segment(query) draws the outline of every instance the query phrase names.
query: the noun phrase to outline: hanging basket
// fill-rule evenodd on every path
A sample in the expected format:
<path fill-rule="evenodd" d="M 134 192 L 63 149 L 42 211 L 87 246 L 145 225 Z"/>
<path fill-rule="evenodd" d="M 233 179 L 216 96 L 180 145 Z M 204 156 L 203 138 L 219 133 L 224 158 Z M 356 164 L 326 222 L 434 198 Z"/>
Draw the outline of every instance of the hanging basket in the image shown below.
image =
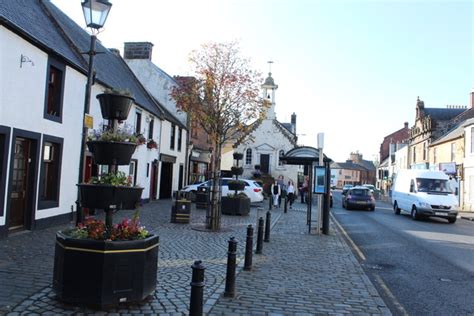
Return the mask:
<path fill-rule="evenodd" d="M 233 175 L 235 175 L 239 176 L 243 174 L 243 168 L 241 167 L 231 167 L 231 171 Z"/>
<path fill-rule="evenodd" d="M 135 209 L 137 204 L 140 202 L 143 188 L 139 187 L 116 186 L 105 184 L 78 184 L 80 191 L 81 199 L 80 199 L 82 207 L 101 209 L 105 209 L 113 207 L 116 209 Z"/>
<path fill-rule="evenodd" d="M 137 145 L 135 143 L 125 142 L 117 142 L 95 141 L 88 141 L 87 144 L 90 152 L 93 154 L 95 163 L 102 165 L 129 165 L 133 154 Z"/>
<path fill-rule="evenodd" d="M 229 190 L 233 191 L 237 191 L 244 190 L 245 188 L 246 183 L 242 181 L 230 181 L 229 180 L 228 185 Z"/>
<path fill-rule="evenodd" d="M 105 93 L 97 95 L 97 99 L 99 100 L 101 109 L 102 117 L 105 119 L 111 120 L 115 119 L 120 120 L 126 120 L 129 114 L 132 102 L 134 102 L 134 97 L 119 94 L 109 93 Z"/>
<path fill-rule="evenodd" d="M 233 156 L 234 160 L 239 160 L 243 159 L 243 154 L 241 153 L 233 153 Z"/>

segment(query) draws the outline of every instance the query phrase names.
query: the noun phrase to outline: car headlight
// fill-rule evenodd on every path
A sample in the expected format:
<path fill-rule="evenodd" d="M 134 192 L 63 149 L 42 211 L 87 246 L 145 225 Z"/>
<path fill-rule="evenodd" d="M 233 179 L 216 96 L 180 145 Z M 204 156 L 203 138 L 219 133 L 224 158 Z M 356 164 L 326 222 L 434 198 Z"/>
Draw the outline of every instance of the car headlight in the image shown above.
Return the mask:
<path fill-rule="evenodd" d="M 431 208 L 431 205 L 429 203 L 423 202 L 419 202 L 419 206 L 422 207 L 427 208 Z"/>

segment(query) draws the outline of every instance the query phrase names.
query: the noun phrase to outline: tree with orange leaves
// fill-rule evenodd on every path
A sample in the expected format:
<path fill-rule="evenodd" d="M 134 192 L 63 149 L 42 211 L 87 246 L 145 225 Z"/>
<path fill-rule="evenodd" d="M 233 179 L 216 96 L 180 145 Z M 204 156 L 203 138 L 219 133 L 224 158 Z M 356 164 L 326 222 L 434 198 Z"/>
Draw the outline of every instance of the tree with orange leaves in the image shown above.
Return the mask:
<path fill-rule="evenodd" d="M 178 85 L 173 88 L 171 94 L 180 109 L 188 114 L 190 119 L 198 123 L 209 136 L 213 147 L 211 167 L 211 172 L 213 180 L 213 186 L 211 192 L 211 205 L 207 222 L 207 228 L 213 230 L 220 230 L 219 189 L 218 185 L 221 166 L 221 153 L 224 143 L 240 136 L 248 132 L 250 123 L 263 119 L 268 104 L 260 97 L 260 85 L 262 81 L 261 74 L 251 69 L 249 60 L 240 56 L 240 49 L 237 42 L 216 43 L 211 42 L 202 45 L 201 49 L 190 53 L 190 62 L 194 71 L 194 76 L 192 80 L 181 80 L 177 78 Z"/>

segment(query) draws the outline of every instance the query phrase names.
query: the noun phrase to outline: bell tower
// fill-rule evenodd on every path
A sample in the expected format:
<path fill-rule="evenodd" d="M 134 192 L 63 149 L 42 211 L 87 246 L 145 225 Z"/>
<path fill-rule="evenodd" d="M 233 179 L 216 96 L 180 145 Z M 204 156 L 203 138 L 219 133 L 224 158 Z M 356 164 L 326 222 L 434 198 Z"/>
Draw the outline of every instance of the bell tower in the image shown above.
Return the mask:
<path fill-rule="evenodd" d="M 276 119 L 275 106 L 275 94 L 276 90 L 279 86 L 275 84 L 274 80 L 271 75 L 272 75 L 271 70 L 271 65 L 274 61 L 268 61 L 269 67 L 269 73 L 262 86 L 263 98 L 265 101 L 270 103 L 270 107 L 267 110 L 266 119 Z"/>

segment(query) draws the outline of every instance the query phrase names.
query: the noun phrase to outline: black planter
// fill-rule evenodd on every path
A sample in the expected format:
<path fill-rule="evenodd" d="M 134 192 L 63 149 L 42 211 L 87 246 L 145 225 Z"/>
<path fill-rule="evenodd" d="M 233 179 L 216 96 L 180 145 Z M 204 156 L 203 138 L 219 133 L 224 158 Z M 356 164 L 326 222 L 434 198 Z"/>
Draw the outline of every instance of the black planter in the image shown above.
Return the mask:
<path fill-rule="evenodd" d="M 250 200 L 249 198 L 241 197 L 236 198 L 234 197 L 222 197 L 221 200 L 221 210 L 222 214 L 229 215 L 239 215 L 244 216 L 249 214 L 250 210 Z"/>
<path fill-rule="evenodd" d="M 231 167 L 231 171 L 233 175 L 235 175 L 239 176 L 243 174 L 243 168 L 241 167 L 233 167 L 235 166 Z"/>
<path fill-rule="evenodd" d="M 102 114 L 102 118 L 111 120 L 113 119 L 122 120 L 126 120 L 128 116 L 134 98 L 125 95 L 109 93 L 105 93 L 97 95 L 97 99 L 99 100 Z"/>
<path fill-rule="evenodd" d="M 139 187 L 116 186 L 101 184 L 77 184 L 80 188 L 81 200 L 81 206 L 89 208 L 103 209 L 110 208 L 110 206 L 114 206 L 118 209 L 135 209 L 136 205 L 140 201 L 143 188 Z"/>
<path fill-rule="evenodd" d="M 233 153 L 233 157 L 235 160 L 239 160 L 243 159 L 243 154 L 241 153 Z"/>
<path fill-rule="evenodd" d="M 72 303 L 76 303 L 102 307 L 113 305 L 123 302 L 140 302 L 155 291 L 157 280 L 157 268 L 159 244 L 159 236 L 152 235 L 145 239 L 126 241 L 101 241 L 71 238 L 58 231 L 56 238 L 53 283 L 53 288 L 61 301 Z"/>
<path fill-rule="evenodd" d="M 244 190 L 245 186 L 245 182 L 241 181 L 237 181 L 239 182 L 228 182 L 228 184 L 229 190 L 233 191 L 238 190 Z"/>
<path fill-rule="evenodd" d="M 129 165 L 132 156 L 134 152 L 137 145 L 135 143 L 125 142 L 118 142 L 96 141 L 88 141 L 87 143 L 89 150 L 93 153 L 95 162 L 96 164 L 107 165 Z"/>

